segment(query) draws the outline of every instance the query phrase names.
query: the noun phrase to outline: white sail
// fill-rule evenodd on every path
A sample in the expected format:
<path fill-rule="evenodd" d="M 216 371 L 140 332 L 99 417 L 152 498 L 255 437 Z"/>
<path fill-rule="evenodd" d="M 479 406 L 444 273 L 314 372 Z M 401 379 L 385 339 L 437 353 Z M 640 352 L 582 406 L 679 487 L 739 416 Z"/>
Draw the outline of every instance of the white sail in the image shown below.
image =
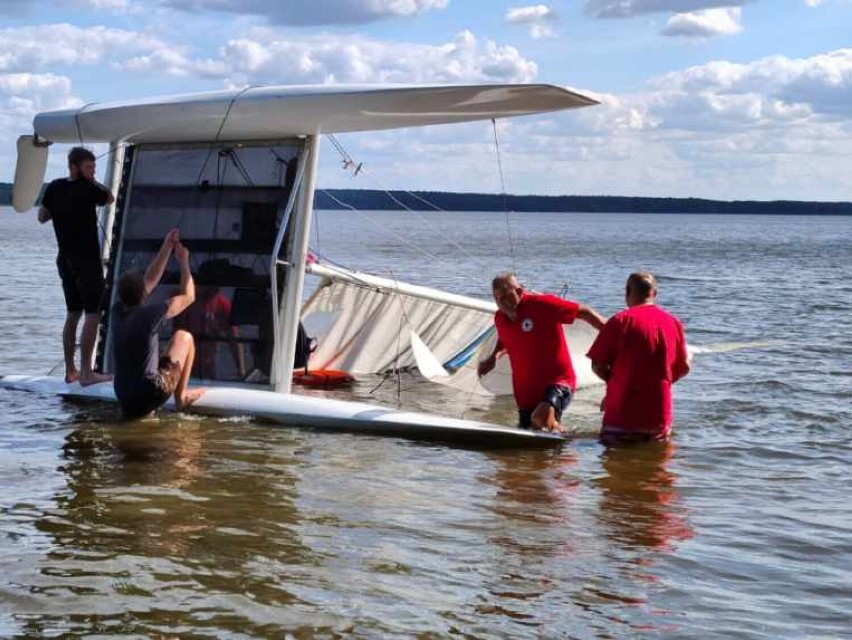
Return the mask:
<path fill-rule="evenodd" d="M 310 366 L 315 369 L 339 369 L 355 374 L 379 373 L 389 370 L 417 366 L 410 333 L 415 332 L 441 365 L 446 366 L 467 350 L 474 354 L 478 340 L 483 341 L 492 324 L 493 314 L 486 302 L 467 297 L 474 308 L 461 305 L 465 298 L 422 287 L 415 288 L 392 280 L 315 264 L 309 267 L 310 272 L 323 276 L 323 280 L 301 312 L 308 331 L 316 313 L 326 324 L 326 330 L 316 335 L 317 345 L 311 357 Z"/>

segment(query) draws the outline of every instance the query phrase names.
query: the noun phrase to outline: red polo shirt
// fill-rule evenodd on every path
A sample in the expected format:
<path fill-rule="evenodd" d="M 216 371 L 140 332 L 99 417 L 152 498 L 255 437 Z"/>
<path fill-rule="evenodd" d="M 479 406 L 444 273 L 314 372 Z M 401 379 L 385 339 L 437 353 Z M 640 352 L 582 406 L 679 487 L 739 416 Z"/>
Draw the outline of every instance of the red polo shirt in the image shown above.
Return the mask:
<path fill-rule="evenodd" d="M 561 299 L 557 296 L 523 293 L 517 309 L 516 321 L 512 321 L 499 310 L 495 315 L 495 325 L 500 342 L 507 352 L 511 363 L 514 394 L 518 408 L 522 410 L 534 409 L 543 400 L 547 388 L 556 384 L 576 389 L 576 377 L 561 325 L 574 323 L 580 307 L 576 302 Z"/>
<path fill-rule="evenodd" d="M 622 311 L 611 317 L 599 334 L 587 354 L 591 360 L 611 367 L 604 403 L 603 425 L 628 430 L 664 436 L 668 434 L 672 421 L 671 384 L 683 375 L 687 359 L 685 332 L 681 323 L 677 318 L 654 305 L 639 305 Z"/>

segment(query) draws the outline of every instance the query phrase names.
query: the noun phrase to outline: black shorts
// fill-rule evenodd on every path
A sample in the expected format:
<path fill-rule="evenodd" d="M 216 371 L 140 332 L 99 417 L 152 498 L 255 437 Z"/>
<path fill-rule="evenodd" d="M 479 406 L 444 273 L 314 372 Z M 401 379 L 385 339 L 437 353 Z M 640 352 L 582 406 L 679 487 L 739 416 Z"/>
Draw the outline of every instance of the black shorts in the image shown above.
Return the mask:
<path fill-rule="evenodd" d="M 76 258 L 57 256 L 57 267 L 61 280 L 67 311 L 72 312 L 99 313 L 102 307 L 102 301 L 105 287 L 102 264 L 99 258 Z"/>
<path fill-rule="evenodd" d="M 164 404 L 177 388 L 181 375 L 180 363 L 171 360 L 168 356 L 162 356 L 159 361 L 157 375 L 152 379 L 144 380 L 143 387 L 138 394 L 131 398 L 120 399 L 121 408 L 125 418 L 135 418 L 142 417 L 156 410 Z"/>
<path fill-rule="evenodd" d="M 564 411 L 570 404 L 572 397 L 572 392 L 570 388 L 560 385 L 553 385 L 546 390 L 542 402 L 549 404 L 555 409 L 555 416 L 557 421 L 560 421 Z M 535 407 L 531 409 L 518 410 L 519 427 L 523 429 L 532 429 L 532 415 L 535 411 Z"/>

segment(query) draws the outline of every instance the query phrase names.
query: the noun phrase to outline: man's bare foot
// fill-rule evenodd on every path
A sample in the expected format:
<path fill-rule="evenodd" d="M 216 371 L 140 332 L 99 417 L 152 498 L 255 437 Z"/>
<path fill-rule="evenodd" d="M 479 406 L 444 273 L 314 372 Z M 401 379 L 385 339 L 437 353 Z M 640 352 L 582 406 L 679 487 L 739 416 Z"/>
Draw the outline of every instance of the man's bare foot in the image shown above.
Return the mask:
<path fill-rule="evenodd" d="M 201 397 L 203 396 L 207 389 L 205 388 L 196 388 L 192 389 L 188 389 L 176 404 L 178 410 L 183 410 L 195 402 Z"/>
<path fill-rule="evenodd" d="M 89 372 L 87 373 L 81 373 L 79 377 L 79 381 L 82 387 L 112 381 L 113 376 L 108 374 L 103 374 L 95 372 Z"/>
<path fill-rule="evenodd" d="M 65 377 L 64 379 L 66 384 L 72 384 L 78 381 L 80 375 L 78 371 L 74 370 L 75 371 L 66 371 Z"/>

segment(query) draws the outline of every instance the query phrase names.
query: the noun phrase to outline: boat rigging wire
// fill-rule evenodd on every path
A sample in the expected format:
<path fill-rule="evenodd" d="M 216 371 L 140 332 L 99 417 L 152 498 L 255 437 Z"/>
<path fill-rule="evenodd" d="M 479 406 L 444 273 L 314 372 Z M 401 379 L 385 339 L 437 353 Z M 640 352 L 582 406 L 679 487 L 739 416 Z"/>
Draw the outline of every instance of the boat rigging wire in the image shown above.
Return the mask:
<path fill-rule="evenodd" d="M 354 165 L 355 169 L 354 178 L 360 173 L 363 173 L 378 186 L 379 190 L 385 194 L 402 209 L 416 217 L 436 231 L 446 241 L 463 254 L 482 268 L 486 269 L 490 268 L 484 261 L 473 254 L 451 237 L 438 229 L 422 214 L 408 206 L 394 195 L 373 173 L 364 168 L 364 162 L 356 163 L 355 159 L 351 156 L 333 134 L 325 134 L 335 148 L 341 156 L 344 170 L 349 170 Z M 409 191 L 402 191 L 438 211 L 445 211 L 428 200 Z"/>
<path fill-rule="evenodd" d="M 445 260 L 426 251 L 409 241 L 399 234 L 388 229 L 387 225 L 383 225 L 374 220 L 355 207 L 345 202 L 331 194 L 327 189 L 318 189 L 317 191 L 323 193 L 334 202 L 348 210 L 350 210 L 391 236 L 400 242 L 410 247 L 431 260 L 451 266 L 455 266 Z"/>
<path fill-rule="evenodd" d="M 512 263 L 512 272 L 517 273 L 515 250 L 509 214 L 509 210 L 503 169 L 497 127 L 495 118 L 491 119 L 492 124 L 496 158 L 501 188 L 501 193 L 504 211 L 508 239 Z"/>
<path fill-rule="evenodd" d="M 246 86 L 233 96 L 229 102 L 223 117 L 220 123 L 213 141 L 207 156 L 203 164 L 196 180 L 196 185 L 200 182 L 209 161 L 216 146 L 219 142 L 222 131 L 229 117 L 231 111 L 236 101 L 247 91 L 258 86 L 256 85 L 250 84 Z"/>

